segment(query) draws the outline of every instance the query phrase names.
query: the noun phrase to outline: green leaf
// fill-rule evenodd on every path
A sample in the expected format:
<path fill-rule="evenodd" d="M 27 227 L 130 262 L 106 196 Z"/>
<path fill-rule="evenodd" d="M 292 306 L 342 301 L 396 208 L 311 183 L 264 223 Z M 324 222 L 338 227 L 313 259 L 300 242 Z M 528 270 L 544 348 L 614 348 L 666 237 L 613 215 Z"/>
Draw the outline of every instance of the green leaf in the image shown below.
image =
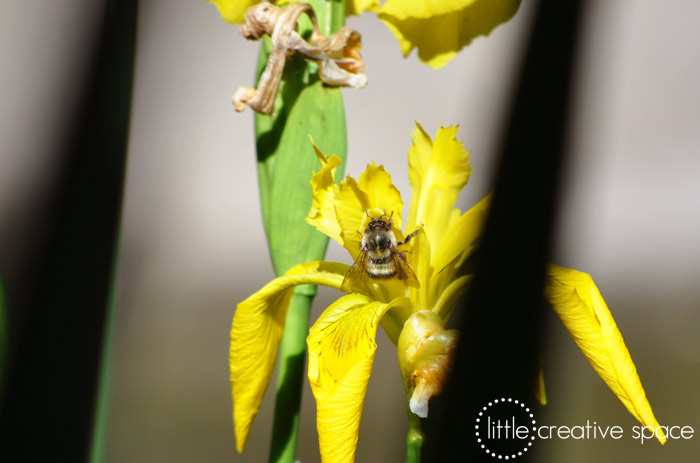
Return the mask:
<path fill-rule="evenodd" d="M 310 66 L 300 60 L 291 60 L 286 65 L 275 114 L 268 116 L 256 114 L 256 130 L 258 157 L 258 168 L 263 216 L 271 254 L 276 274 L 281 275 L 294 265 L 311 260 L 322 260 L 329 239 L 304 222 L 312 203 L 309 181 L 313 173 L 320 167 L 309 138 L 313 137 L 317 145 L 326 153 L 338 155 L 344 163 L 346 157 L 347 143 L 344 108 L 340 89 L 327 87 L 313 74 Z"/>

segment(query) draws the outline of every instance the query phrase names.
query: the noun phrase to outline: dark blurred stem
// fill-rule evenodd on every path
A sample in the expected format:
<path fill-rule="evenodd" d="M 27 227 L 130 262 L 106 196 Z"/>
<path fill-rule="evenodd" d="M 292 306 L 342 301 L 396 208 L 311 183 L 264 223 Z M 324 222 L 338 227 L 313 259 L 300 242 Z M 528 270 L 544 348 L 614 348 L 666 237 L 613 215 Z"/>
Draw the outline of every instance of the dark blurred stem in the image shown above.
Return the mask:
<path fill-rule="evenodd" d="M 473 423 L 481 407 L 496 397 L 513 397 L 529 403 L 536 398 L 533 389 L 539 370 L 540 337 L 545 303 L 542 295 L 553 232 L 560 173 L 565 157 L 569 109 L 578 34 L 585 17 L 582 10 L 586 2 L 573 1 L 539 0 L 502 145 L 492 202 L 476 259 L 473 279 L 463 307 L 455 312 L 463 314 L 460 324 L 460 339 L 450 375 L 441 395 L 432 403 L 422 461 L 495 461 L 480 447 L 474 432 L 465 430 L 465 423 Z M 517 461 L 535 461 L 531 451 Z"/>
<path fill-rule="evenodd" d="M 90 463 L 99 463 L 105 460 L 104 454 L 107 430 L 108 406 L 108 400 L 110 393 L 110 377 L 114 326 L 116 281 L 119 264 L 118 256 L 120 247 L 118 237 L 116 248 L 109 292 L 109 299 L 106 311 L 103 338 L 97 394 L 95 409 L 95 416 L 92 437 L 92 445 L 90 451 Z"/>
<path fill-rule="evenodd" d="M 33 245 L 35 250 L 20 281 L 11 288 L 12 312 L 8 314 L 12 335 L 3 402 L 0 408 L 0 461 L 100 461 L 104 444 L 105 394 L 106 381 L 99 379 L 109 367 L 109 343 L 111 328 L 111 303 L 113 291 L 127 147 L 135 45 L 137 0 L 107 0 L 104 4 L 104 21 L 93 41 L 87 67 L 83 85 L 63 143 L 56 146 L 57 166 L 40 236 Z"/>
<path fill-rule="evenodd" d="M 4 289 L 1 277 L 0 280 L 0 396 L 1 398 L 6 374 L 6 368 L 7 352 L 9 345 L 9 328 L 7 325 L 7 315 L 6 311 Z"/>

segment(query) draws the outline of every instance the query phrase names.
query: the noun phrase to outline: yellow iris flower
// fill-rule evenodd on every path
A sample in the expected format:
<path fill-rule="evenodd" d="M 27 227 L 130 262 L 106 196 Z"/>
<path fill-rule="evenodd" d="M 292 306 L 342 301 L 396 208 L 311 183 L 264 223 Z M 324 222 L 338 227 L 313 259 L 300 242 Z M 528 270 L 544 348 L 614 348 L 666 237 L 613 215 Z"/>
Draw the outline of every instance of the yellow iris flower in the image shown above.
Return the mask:
<path fill-rule="evenodd" d="M 350 265 L 320 261 L 298 265 L 239 304 L 234 316 L 231 334 L 230 361 L 237 450 L 242 451 L 252 423 L 271 377 L 290 299 L 295 286 L 305 284 L 325 285 L 348 293 L 326 309 L 310 330 L 308 338 L 309 358 L 308 375 L 317 404 L 317 425 L 323 462 L 353 462 L 363 402 L 376 348 L 375 337 L 380 324 L 399 349 L 400 364 L 406 381 L 405 363 L 416 363 L 416 351 L 405 338 L 427 336 L 416 323 L 427 319 L 427 325 L 443 325 L 456 301 L 466 290 L 469 276 L 460 276 L 461 265 L 470 254 L 482 229 L 490 198 L 486 197 L 464 214 L 452 207 L 470 175 L 469 153 L 456 139 L 457 127 L 439 128 L 434 141 L 417 123 L 408 157 L 412 200 L 404 229 L 401 214 L 403 203 L 399 192 L 382 166 L 370 164 L 357 181 L 348 175 L 344 181 L 334 182 L 334 171 L 341 161 L 335 156 L 327 157 L 315 147 L 322 168 L 312 176 L 313 206 L 306 221 L 345 247 L 354 259 L 360 254 L 361 232 L 372 218 L 391 217 L 392 229 L 398 243 L 404 239 L 404 234 L 419 230 L 415 237 L 400 248 L 420 285 L 409 286 L 399 280 L 371 280 L 342 284 Z M 658 426 L 624 342 L 604 301 L 589 275 L 550 264 L 545 294 L 548 300 L 592 366 L 634 417 L 645 425 Z"/>
<path fill-rule="evenodd" d="M 513 18 L 519 7 L 521 0 L 388 0 L 380 6 L 379 0 L 346 0 L 346 15 L 355 15 L 367 11 L 376 12 L 380 20 L 384 22 L 399 42 L 402 52 L 406 57 L 416 47 L 420 60 L 435 68 L 439 68 L 450 62 L 462 48 L 470 44 L 473 39 L 481 35 L 488 35 L 496 26 Z M 224 20 L 233 23 L 244 23 L 243 16 L 248 7 L 260 2 L 256 0 L 207 0 L 217 6 Z"/>

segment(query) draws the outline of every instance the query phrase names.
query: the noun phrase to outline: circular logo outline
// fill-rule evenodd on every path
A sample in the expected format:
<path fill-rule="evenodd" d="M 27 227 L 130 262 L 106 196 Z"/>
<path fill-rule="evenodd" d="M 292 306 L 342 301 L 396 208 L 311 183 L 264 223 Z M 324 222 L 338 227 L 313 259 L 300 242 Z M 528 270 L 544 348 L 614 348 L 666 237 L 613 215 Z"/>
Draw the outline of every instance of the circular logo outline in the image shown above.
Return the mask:
<path fill-rule="evenodd" d="M 486 453 L 486 454 L 498 459 L 511 460 L 523 455 L 524 452 L 527 452 L 535 440 L 535 434 L 532 435 L 523 449 L 516 454 L 515 453 L 503 455 L 490 449 L 483 443 L 479 433 L 481 419 L 486 411 L 493 405 L 511 403 L 520 406 L 530 418 L 532 425 L 532 430 L 536 432 L 536 422 L 534 415 L 524 403 L 516 399 L 509 398 L 495 399 L 482 408 L 476 419 L 475 434 L 477 442 Z"/>

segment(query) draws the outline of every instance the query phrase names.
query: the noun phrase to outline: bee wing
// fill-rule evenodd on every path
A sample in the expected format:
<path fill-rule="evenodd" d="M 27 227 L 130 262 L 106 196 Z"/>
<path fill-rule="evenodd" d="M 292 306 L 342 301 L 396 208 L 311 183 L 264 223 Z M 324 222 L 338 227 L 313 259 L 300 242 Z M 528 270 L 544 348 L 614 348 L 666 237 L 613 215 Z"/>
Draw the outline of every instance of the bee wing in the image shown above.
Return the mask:
<path fill-rule="evenodd" d="M 352 288 L 357 285 L 366 285 L 368 277 L 365 268 L 365 264 L 367 257 L 367 252 L 362 250 L 345 276 L 340 288 L 344 292 L 352 292 Z"/>
<path fill-rule="evenodd" d="M 391 246 L 391 255 L 394 263 L 395 263 L 397 271 L 396 278 L 400 280 L 405 280 L 407 285 L 415 288 L 419 288 L 420 286 L 419 282 L 415 274 L 408 264 L 403 254 L 395 247 Z"/>

